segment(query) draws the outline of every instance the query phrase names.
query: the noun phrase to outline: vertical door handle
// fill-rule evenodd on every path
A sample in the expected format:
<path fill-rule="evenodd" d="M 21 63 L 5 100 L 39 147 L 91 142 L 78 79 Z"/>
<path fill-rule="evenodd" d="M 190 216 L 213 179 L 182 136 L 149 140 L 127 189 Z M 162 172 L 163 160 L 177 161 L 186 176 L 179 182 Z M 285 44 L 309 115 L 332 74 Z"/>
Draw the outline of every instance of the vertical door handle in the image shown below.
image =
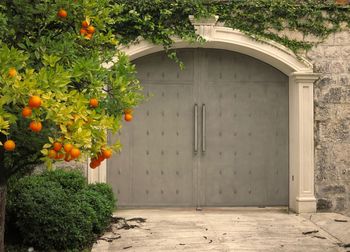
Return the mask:
<path fill-rule="evenodd" d="M 196 104 L 194 104 L 194 153 L 197 154 L 198 150 L 198 105 Z"/>
<path fill-rule="evenodd" d="M 205 152 L 206 150 L 206 105 L 204 104 L 202 104 L 202 152 Z"/>

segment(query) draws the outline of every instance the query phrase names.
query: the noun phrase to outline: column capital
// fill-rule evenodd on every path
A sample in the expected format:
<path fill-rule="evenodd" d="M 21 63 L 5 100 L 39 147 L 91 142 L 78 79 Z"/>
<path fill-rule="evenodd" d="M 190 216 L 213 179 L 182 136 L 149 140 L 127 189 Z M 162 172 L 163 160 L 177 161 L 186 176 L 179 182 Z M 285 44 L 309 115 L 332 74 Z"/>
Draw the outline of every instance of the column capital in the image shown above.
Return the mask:
<path fill-rule="evenodd" d="M 296 82 L 297 83 L 303 82 L 304 83 L 312 83 L 316 81 L 322 75 L 318 73 L 308 72 L 295 72 L 289 75 L 290 79 Z"/>

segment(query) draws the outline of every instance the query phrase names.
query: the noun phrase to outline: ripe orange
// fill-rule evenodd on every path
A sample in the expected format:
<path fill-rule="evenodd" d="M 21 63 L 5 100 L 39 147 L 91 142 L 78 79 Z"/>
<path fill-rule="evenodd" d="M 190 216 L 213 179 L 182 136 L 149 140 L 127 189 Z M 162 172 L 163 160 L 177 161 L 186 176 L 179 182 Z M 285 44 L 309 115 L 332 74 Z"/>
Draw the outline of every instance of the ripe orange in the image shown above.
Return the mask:
<path fill-rule="evenodd" d="M 127 112 L 124 116 L 125 121 L 129 121 L 127 122 L 132 121 L 133 117 L 132 114 L 128 113 Z"/>
<path fill-rule="evenodd" d="M 104 161 L 105 158 L 103 154 L 99 154 L 97 157 L 97 159 L 100 163 Z"/>
<path fill-rule="evenodd" d="M 63 153 L 57 153 L 55 157 L 56 160 L 61 159 L 65 156 L 64 155 Z"/>
<path fill-rule="evenodd" d="M 99 165 L 100 167 L 100 162 L 96 159 L 91 159 L 90 166 L 89 164 L 90 168 L 94 169 L 98 167 Z"/>
<path fill-rule="evenodd" d="M 32 109 L 29 107 L 25 107 L 24 109 L 23 107 L 22 114 L 23 117 L 28 117 L 32 115 Z"/>
<path fill-rule="evenodd" d="M 58 17 L 62 18 L 66 18 L 68 14 L 66 10 L 62 9 L 60 9 L 57 14 Z"/>
<path fill-rule="evenodd" d="M 66 153 L 64 160 L 67 162 L 69 162 L 74 159 L 68 154 L 70 153 Z"/>
<path fill-rule="evenodd" d="M 68 153 L 73 149 L 73 145 L 69 143 L 65 143 L 67 144 L 64 144 L 64 150 L 67 154 Z"/>
<path fill-rule="evenodd" d="M 12 78 L 16 76 L 17 72 L 15 68 L 10 68 L 8 72 L 8 76 Z"/>
<path fill-rule="evenodd" d="M 57 153 L 54 149 L 50 150 L 49 149 L 48 156 L 49 158 L 54 159 L 56 157 Z"/>
<path fill-rule="evenodd" d="M 93 35 L 94 34 L 90 34 L 88 33 L 84 36 L 86 39 L 90 39 L 88 40 L 92 39 Z"/>
<path fill-rule="evenodd" d="M 95 33 L 95 29 L 94 26 L 91 25 L 87 27 L 87 32 L 88 34 L 92 34 Z"/>
<path fill-rule="evenodd" d="M 33 108 L 37 108 L 40 107 L 42 102 L 41 103 L 41 98 L 38 96 L 31 96 L 29 100 L 29 104 L 28 102 L 29 107 Z"/>
<path fill-rule="evenodd" d="M 104 149 L 102 152 L 102 153 L 104 157 L 104 158 L 109 159 L 112 155 L 112 151 L 108 149 Z"/>
<path fill-rule="evenodd" d="M 61 150 L 62 148 L 62 144 L 58 142 L 55 142 L 53 145 L 53 150 L 55 150 L 57 152 Z"/>
<path fill-rule="evenodd" d="M 91 98 L 89 104 L 90 102 L 90 107 L 95 108 L 97 107 L 99 103 L 97 99 L 95 98 Z"/>
<path fill-rule="evenodd" d="M 84 35 L 87 34 L 87 30 L 83 28 L 81 28 L 80 31 L 80 35 Z"/>
<path fill-rule="evenodd" d="M 81 26 L 84 28 L 88 28 L 89 24 L 88 21 L 84 20 L 84 22 L 83 20 Z"/>
<path fill-rule="evenodd" d="M 80 155 L 80 150 L 77 148 L 72 148 L 72 151 L 71 149 L 70 154 L 73 159 L 79 157 Z"/>
<path fill-rule="evenodd" d="M 16 145 L 14 141 L 12 140 L 7 140 L 4 144 L 4 149 L 7 151 L 13 151 L 15 149 Z"/>
<path fill-rule="evenodd" d="M 35 132 L 40 132 L 42 129 L 42 123 L 39 121 L 31 121 L 29 126 L 32 131 Z"/>

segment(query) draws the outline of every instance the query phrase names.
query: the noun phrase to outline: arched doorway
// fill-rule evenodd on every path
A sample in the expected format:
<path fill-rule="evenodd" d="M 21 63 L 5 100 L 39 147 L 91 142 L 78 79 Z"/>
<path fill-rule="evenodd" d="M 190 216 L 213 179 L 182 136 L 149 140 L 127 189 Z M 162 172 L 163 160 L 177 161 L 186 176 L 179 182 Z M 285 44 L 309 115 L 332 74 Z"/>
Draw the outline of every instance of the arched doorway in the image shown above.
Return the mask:
<path fill-rule="evenodd" d="M 216 22 L 211 20 L 194 23 L 199 34 L 203 36 L 207 41 L 205 44 L 191 44 L 174 38 L 174 48 L 208 48 L 223 49 L 238 52 L 253 57 L 274 67 L 289 77 L 289 90 L 288 92 L 289 102 L 289 173 L 288 177 L 289 183 L 289 204 L 290 209 L 298 212 L 312 212 L 316 211 L 316 200 L 314 194 L 314 153 L 313 130 L 313 83 L 319 76 L 313 73 L 312 65 L 302 58 L 298 58 L 290 51 L 284 47 L 274 42 L 268 41 L 261 42 L 252 39 L 240 32 L 226 27 L 216 26 Z M 150 44 L 144 40 L 139 43 L 122 49 L 133 60 L 146 55 L 156 52 L 161 51 L 162 47 Z M 96 171 L 88 171 L 88 177 L 90 182 L 97 181 L 107 181 L 107 176 L 106 167 L 101 167 Z"/>
<path fill-rule="evenodd" d="M 197 49 L 179 49 L 178 54 L 185 64 L 185 70 L 181 71 L 175 62 L 169 59 L 164 52 L 158 52 L 139 58 L 134 61 L 145 94 L 149 99 L 135 111 L 135 122 L 127 125 L 121 130 L 121 134 L 113 137 L 120 139 L 124 146 L 120 154 L 113 157 L 108 163 L 107 180 L 112 186 L 118 198 L 119 206 L 123 207 L 190 206 L 194 207 L 215 206 L 288 206 L 288 77 L 269 65 L 246 55 L 225 50 L 215 49 Z"/>

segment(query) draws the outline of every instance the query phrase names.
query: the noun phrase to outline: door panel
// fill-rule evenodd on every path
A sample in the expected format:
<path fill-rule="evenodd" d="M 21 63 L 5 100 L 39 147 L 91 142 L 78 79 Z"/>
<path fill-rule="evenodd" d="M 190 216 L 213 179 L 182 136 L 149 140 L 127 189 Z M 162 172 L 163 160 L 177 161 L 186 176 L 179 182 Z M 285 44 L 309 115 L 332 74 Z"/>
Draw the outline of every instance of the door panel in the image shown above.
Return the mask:
<path fill-rule="evenodd" d="M 134 121 L 130 123 L 125 123 L 120 136 L 110 136 L 111 139 L 120 138 L 123 145 L 122 152 L 108 161 L 108 180 L 117 194 L 119 206 L 232 206 L 287 205 L 288 199 L 288 78 L 273 67 L 248 56 L 223 50 L 209 49 L 183 49 L 178 52 L 179 58 L 185 63 L 185 70 L 180 70 L 176 64 L 163 53 L 157 53 L 140 58 L 135 61 L 140 81 L 144 88 L 145 95 L 151 97 L 135 110 Z M 199 152 L 194 154 L 194 103 L 198 104 L 198 128 Z M 203 133 L 201 127 L 204 122 L 206 129 L 206 151 L 202 152 Z M 202 104 L 206 104 L 206 121 L 202 117 Z"/>
<path fill-rule="evenodd" d="M 155 54 L 135 61 L 138 72 L 138 76 L 144 88 L 144 95 L 150 98 L 135 111 L 133 122 L 125 123 L 122 129 L 120 138 L 123 145 L 120 155 L 111 159 L 108 164 L 108 179 L 117 195 L 120 206 L 192 206 L 194 201 L 193 176 L 194 167 L 193 150 L 193 97 L 194 93 L 193 86 L 193 50 L 183 50 L 180 55 L 184 60 L 186 67 L 186 71 L 181 71 L 176 64 L 163 54 Z"/>
<path fill-rule="evenodd" d="M 201 205 L 208 206 L 245 206 L 268 205 L 286 205 L 288 200 L 288 78 L 275 69 L 248 56 L 234 54 L 219 50 L 202 50 L 201 55 L 202 73 L 201 77 L 200 100 L 207 106 L 206 127 L 206 139 L 207 151 L 203 153 L 200 162 L 201 185 L 200 190 L 202 192 Z"/>

